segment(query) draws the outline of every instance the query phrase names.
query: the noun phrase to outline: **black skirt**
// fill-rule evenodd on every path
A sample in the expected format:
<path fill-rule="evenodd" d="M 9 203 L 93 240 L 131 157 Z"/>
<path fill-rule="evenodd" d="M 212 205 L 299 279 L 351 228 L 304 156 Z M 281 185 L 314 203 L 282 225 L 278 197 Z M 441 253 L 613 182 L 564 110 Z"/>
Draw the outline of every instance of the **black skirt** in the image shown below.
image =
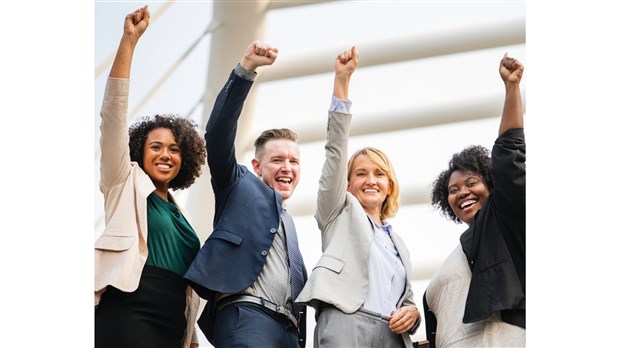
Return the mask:
<path fill-rule="evenodd" d="M 126 347 L 165 348 L 182 347 L 186 326 L 185 310 L 186 306 L 186 284 L 183 278 L 172 272 L 161 268 L 150 266 L 144 266 L 138 289 L 130 293 L 121 291 L 111 286 L 107 287 L 95 311 L 95 348 L 122 348 Z"/>

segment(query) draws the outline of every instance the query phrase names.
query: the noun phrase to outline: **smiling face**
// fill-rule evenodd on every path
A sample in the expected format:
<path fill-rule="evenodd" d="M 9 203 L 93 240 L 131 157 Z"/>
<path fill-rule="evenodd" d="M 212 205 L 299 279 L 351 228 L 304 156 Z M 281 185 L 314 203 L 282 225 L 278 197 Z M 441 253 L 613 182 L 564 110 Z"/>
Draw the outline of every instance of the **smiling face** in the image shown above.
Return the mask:
<path fill-rule="evenodd" d="M 182 160 L 180 147 L 176 142 L 176 140 L 171 130 L 167 128 L 155 128 L 149 132 L 144 145 L 143 169 L 151 179 L 156 187 L 157 192 L 166 194 L 170 183 L 178 174 L 181 168 Z"/>
<path fill-rule="evenodd" d="M 448 202 L 452 210 L 459 219 L 468 224 L 471 223 L 476 213 L 481 209 L 490 193 L 488 187 L 480 175 L 474 172 L 467 172 L 459 170 L 455 170 L 450 176 L 448 184 Z"/>
<path fill-rule="evenodd" d="M 347 190 L 354 195 L 368 214 L 374 217 L 376 221 L 380 221 L 382 206 L 387 197 L 392 191 L 392 185 L 386 171 L 373 162 L 370 157 L 364 154 L 360 154 L 354 158 L 349 172 L 348 185 Z"/>
<path fill-rule="evenodd" d="M 266 184 L 271 187 L 282 196 L 284 202 L 293 194 L 298 183 L 300 174 L 300 151 L 297 143 L 291 140 L 285 139 L 271 139 L 263 145 L 256 155 L 257 158 L 252 160 L 253 169 L 260 179 Z"/>

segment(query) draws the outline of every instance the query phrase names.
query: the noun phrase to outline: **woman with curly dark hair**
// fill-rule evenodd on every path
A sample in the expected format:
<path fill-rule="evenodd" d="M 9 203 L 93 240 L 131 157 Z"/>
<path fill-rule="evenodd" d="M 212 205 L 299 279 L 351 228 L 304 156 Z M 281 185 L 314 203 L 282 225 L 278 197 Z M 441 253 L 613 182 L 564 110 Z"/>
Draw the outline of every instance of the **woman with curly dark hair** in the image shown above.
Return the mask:
<path fill-rule="evenodd" d="M 145 152 L 145 144 L 151 131 L 160 128 L 169 130 L 179 145 L 180 155 L 182 159 L 180 169 L 175 177 L 168 183 L 169 189 L 176 190 L 189 188 L 201 174 L 202 167 L 205 163 L 206 153 L 204 140 L 196 130 L 197 124 L 190 120 L 178 117 L 174 115 L 156 115 L 152 119 L 148 116 L 130 126 L 129 131 L 129 144 L 131 161 L 136 161 L 141 168 L 145 168 L 144 158 Z"/>
<path fill-rule="evenodd" d="M 127 107 L 131 62 L 137 42 L 148 26 L 150 18 L 149 7 L 145 6 L 126 16 L 123 33 L 107 83 L 101 111 L 101 173 L 100 186 L 105 202 L 105 229 L 95 243 L 95 347 L 146 347 L 151 348 L 198 347 L 198 338 L 194 327 L 199 305 L 199 297 L 185 282 L 182 277 L 200 248 L 199 238 L 169 190 L 185 189 L 191 186 L 200 174 L 206 158 L 205 143 L 192 121 L 171 115 L 158 115 L 151 118 L 147 117 L 127 127 Z"/>
<path fill-rule="evenodd" d="M 423 298 L 427 337 L 433 347 L 525 347 L 525 142 L 523 124 L 523 110 L 519 85 L 523 72 L 523 66 L 515 59 L 505 55 L 501 61 L 499 71 L 506 90 L 504 107 L 500 122 L 499 133 L 490 155 L 488 150 L 481 146 L 471 146 L 454 155 L 450 161 L 447 169 L 440 173 L 433 184 L 432 193 L 432 204 L 443 216 L 457 223 L 465 222 L 469 228 L 460 236 L 460 244 L 444 262 L 429 284 Z"/>

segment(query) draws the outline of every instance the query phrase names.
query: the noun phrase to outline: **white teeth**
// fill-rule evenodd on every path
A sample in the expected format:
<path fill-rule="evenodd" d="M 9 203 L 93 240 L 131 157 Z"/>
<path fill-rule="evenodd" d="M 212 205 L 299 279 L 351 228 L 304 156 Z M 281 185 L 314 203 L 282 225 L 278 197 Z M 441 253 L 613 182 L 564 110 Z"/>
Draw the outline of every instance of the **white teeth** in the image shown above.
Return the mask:
<path fill-rule="evenodd" d="M 460 207 L 462 209 L 463 209 L 468 206 L 473 204 L 477 202 L 474 200 L 468 200 L 464 202 L 463 202 Z"/>
<path fill-rule="evenodd" d="M 365 189 L 362 191 L 367 192 L 373 192 L 375 193 L 379 191 L 376 189 Z"/>
<path fill-rule="evenodd" d="M 171 165 L 167 164 L 158 164 L 157 167 L 161 168 L 170 169 L 171 167 Z"/>

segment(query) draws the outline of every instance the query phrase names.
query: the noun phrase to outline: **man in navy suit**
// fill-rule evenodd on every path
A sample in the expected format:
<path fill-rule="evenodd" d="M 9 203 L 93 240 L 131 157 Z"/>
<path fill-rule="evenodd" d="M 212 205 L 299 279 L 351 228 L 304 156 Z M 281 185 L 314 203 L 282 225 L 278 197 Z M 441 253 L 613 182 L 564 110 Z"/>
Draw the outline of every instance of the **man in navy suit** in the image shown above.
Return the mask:
<path fill-rule="evenodd" d="M 237 163 L 234 144 L 238 122 L 243 106 L 259 67 L 273 64 L 277 57 L 278 49 L 257 40 L 248 47 L 241 61 L 234 69 L 217 98 L 207 125 L 205 135 L 211 180 L 215 198 L 214 228 L 185 275 L 186 279 L 197 293 L 208 302 L 197 324 L 214 347 L 305 347 L 305 307 L 293 304 L 296 296 L 291 289 L 290 271 L 297 269 L 303 274 L 303 283 L 308 278 L 302 260 L 297 268 L 290 266 L 288 252 L 292 248 L 286 244 L 291 232 L 295 233 L 294 225 L 281 222 L 281 214 L 286 201 L 292 194 L 299 181 L 300 167 L 300 153 L 295 133 L 287 129 L 273 129 L 263 132 L 255 142 L 255 159 L 251 160 L 255 176 L 244 166 Z"/>

